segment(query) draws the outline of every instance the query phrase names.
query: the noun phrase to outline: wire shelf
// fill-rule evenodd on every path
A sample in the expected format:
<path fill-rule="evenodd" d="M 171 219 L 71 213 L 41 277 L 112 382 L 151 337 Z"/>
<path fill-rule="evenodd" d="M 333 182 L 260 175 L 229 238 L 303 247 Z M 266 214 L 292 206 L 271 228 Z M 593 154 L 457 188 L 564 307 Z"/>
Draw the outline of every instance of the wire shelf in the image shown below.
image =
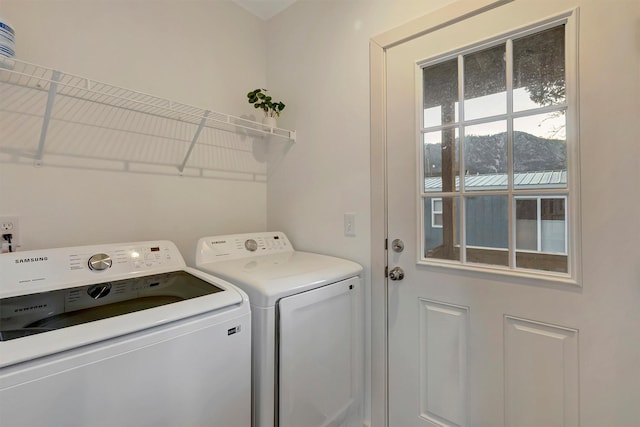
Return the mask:
<path fill-rule="evenodd" d="M 120 162 L 128 169 L 130 162 L 175 167 L 181 173 L 188 169 L 196 169 L 196 175 L 205 175 L 204 170 L 231 171 L 261 175 L 265 174 L 266 166 L 256 158 L 256 145 L 269 141 L 295 142 L 295 131 L 269 127 L 261 123 L 176 102 L 166 99 L 17 60 L 0 58 L 0 153 L 33 159 L 37 165 L 43 164 L 44 156 L 63 156 Z"/>

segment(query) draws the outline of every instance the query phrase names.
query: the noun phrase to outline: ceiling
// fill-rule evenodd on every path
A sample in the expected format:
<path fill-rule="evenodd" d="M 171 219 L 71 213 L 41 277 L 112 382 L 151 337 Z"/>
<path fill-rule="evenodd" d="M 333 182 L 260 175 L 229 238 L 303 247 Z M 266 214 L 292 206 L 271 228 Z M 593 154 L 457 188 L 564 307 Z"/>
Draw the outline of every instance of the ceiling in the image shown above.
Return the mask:
<path fill-rule="evenodd" d="M 267 20 L 279 13 L 297 1 L 298 0 L 231 0 L 235 3 L 239 5 L 251 13 L 266 21 Z"/>

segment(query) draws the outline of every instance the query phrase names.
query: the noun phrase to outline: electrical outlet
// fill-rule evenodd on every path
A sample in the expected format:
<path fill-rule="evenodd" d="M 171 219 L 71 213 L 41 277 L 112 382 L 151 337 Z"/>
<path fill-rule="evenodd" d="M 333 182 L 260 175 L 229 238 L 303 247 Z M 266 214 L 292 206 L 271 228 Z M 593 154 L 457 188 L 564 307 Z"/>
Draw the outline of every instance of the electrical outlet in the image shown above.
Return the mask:
<path fill-rule="evenodd" d="M 7 216 L 5 217 L 0 217 L 0 247 L 8 251 L 8 241 L 3 238 L 2 235 L 11 234 L 11 243 L 12 251 L 16 251 L 20 244 L 19 224 L 18 217 L 14 216 Z"/>

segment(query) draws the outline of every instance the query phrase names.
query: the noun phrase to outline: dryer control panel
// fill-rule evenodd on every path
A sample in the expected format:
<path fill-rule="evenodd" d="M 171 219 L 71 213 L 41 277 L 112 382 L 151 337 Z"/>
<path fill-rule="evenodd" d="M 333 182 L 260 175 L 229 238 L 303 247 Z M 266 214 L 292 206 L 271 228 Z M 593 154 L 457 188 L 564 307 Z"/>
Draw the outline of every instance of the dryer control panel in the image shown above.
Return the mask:
<path fill-rule="evenodd" d="M 272 254 L 293 252 L 294 249 L 285 234 L 281 232 L 263 232 L 261 233 L 253 233 L 206 237 L 199 240 L 196 254 L 197 262 L 201 263 L 244 258 L 263 255 L 272 255 Z"/>

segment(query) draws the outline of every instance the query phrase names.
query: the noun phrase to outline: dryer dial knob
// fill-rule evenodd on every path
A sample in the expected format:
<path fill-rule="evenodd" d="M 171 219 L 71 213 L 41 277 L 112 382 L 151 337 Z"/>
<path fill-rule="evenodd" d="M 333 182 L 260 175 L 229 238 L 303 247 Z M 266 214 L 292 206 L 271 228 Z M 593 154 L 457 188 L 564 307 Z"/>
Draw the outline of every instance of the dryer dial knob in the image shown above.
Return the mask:
<path fill-rule="evenodd" d="M 257 242 L 253 239 L 249 239 L 245 241 L 245 247 L 248 251 L 252 252 L 256 251 L 258 247 Z"/>
<path fill-rule="evenodd" d="M 99 271 L 106 270 L 112 266 L 112 260 L 109 255 L 103 253 L 99 254 L 96 254 L 90 257 L 88 263 L 90 270 Z"/>

